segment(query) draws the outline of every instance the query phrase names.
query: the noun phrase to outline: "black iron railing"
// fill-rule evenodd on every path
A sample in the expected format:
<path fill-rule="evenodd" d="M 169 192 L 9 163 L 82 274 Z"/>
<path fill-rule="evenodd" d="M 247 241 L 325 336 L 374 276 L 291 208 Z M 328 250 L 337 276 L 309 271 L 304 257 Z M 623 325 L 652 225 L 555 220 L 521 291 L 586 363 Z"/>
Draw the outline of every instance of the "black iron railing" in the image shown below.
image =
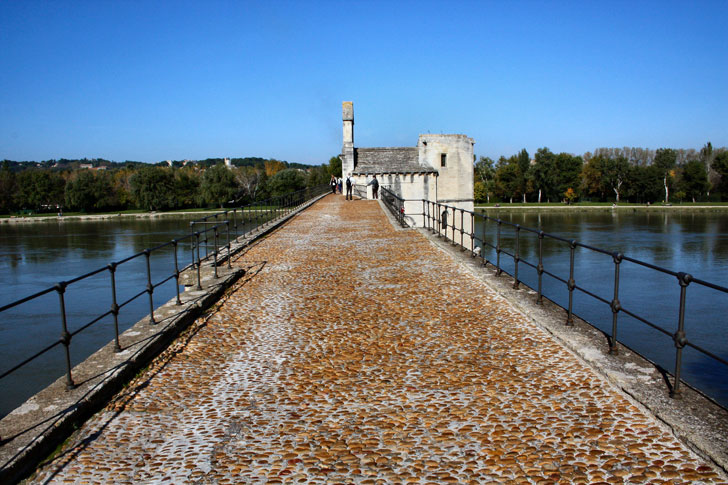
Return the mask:
<path fill-rule="evenodd" d="M 353 184 L 352 189 L 353 195 L 363 199 L 367 199 L 367 186 L 364 184 Z"/>
<path fill-rule="evenodd" d="M 74 337 L 105 318 L 113 315 L 114 329 L 114 347 L 117 352 L 122 350 L 119 341 L 119 317 L 122 309 L 146 294 L 149 300 L 149 323 L 155 325 L 153 295 L 156 288 L 174 279 L 176 290 L 176 303 L 181 306 L 180 291 L 180 274 L 188 270 L 197 270 L 197 288 L 201 289 L 200 270 L 203 263 L 210 261 L 217 279 L 217 269 L 221 251 L 227 250 L 227 263 L 230 267 L 231 241 L 260 229 L 264 225 L 297 210 L 302 204 L 330 190 L 327 184 L 236 208 L 224 210 L 191 222 L 192 232 L 184 236 L 135 254 L 67 281 L 62 281 L 49 288 L 0 307 L 0 314 L 55 292 L 59 299 L 60 338 L 1 373 L 0 380 L 10 375 L 59 346 L 63 346 L 65 356 L 66 388 L 71 389 L 76 387 L 72 374 L 71 347 Z M 112 298 L 111 309 L 69 332 L 65 298 L 66 290 L 73 285 L 103 273 L 108 274 L 108 283 Z M 116 272 L 121 266 L 141 258 L 145 261 L 146 270 L 146 286 L 131 297 L 119 303 L 116 285 Z M 153 256 L 168 248 L 173 252 L 174 267 L 155 282 L 151 262 Z M 191 262 L 183 267 L 179 267 L 179 248 L 182 243 L 190 245 L 192 255 Z M 205 254 L 200 253 L 203 246 Z M 222 245 L 223 232 L 225 241 Z"/>
<path fill-rule="evenodd" d="M 385 187 L 381 187 L 380 189 L 382 201 L 402 227 L 406 227 L 405 216 L 405 200 L 395 194 Z"/>
<path fill-rule="evenodd" d="M 608 251 L 536 229 L 526 227 L 479 213 L 432 201 L 422 200 L 422 213 L 410 214 L 411 218 L 422 216 L 423 225 L 434 233 L 444 237 L 482 259 L 482 264 L 494 266 L 496 277 L 504 273 L 501 257 L 507 257 L 513 260 L 513 288 L 520 288 L 519 267 L 525 265 L 535 270 L 537 275 L 536 304 L 543 304 L 543 277 L 547 276 L 564 286 L 568 292 L 568 303 L 564 308 L 566 312 L 565 325 L 573 325 L 574 319 L 573 305 L 575 291 L 579 292 L 608 307 L 611 314 L 611 331 L 606 333 L 610 354 L 618 353 L 619 345 L 625 345 L 618 340 L 619 316 L 623 314 L 631 317 L 672 340 L 675 350 L 675 365 L 672 385 L 668 384 L 671 397 L 680 397 L 683 365 L 683 350 L 688 347 L 728 368 L 728 360 L 696 343 L 689 340 L 685 327 L 685 315 L 689 285 L 697 285 L 717 291 L 728 297 L 728 288 L 698 279 L 687 273 L 674 271 L 615 252 Z M 651 271 L 674 277 L 679 288 L 679 305 L 676 316 L 677 328 L 673 333 L 638 314 L 636 310 L 625 308 L 620 301 L 620 268 L 623 262 L 629 262 Z M 611 299 L 604 298 L 578 284 L 575 278 L 575 260 L 578 252 L 584 250 L 608 257 L 613 267 L 613 291 Z M 568 250 L 569 265 L 568 278 L 556 274 L 544 266 L 544 240 L 553 241 Z M 538 247 L 538 261 L 528 261 L 521 255 L 521 239 L 529 236 L 536 239 Z M 495 225 L 495 235 L 489 240 L 486 236 L 486 228 Z M 504 246 L 504 231 L 512 231 L 508 247 Z M 495 252 L 495 262 L 486 258 L 487 247 Z M 476 221 L 480 223 L 481 230 L 476 234 Z"/>

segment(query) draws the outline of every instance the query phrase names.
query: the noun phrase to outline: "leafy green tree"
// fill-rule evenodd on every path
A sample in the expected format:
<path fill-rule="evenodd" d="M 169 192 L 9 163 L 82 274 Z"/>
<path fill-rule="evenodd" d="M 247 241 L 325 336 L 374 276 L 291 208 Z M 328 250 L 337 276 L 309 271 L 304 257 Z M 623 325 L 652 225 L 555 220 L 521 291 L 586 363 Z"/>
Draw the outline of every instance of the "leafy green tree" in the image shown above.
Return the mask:
<path fill-rule="evenodd" d="M 531 179 L 535 189 L 538 190 L 538 203 L 542 201 L 544 194 L 548 200 L 559 200 L 559 194 L 556 189 L 557 180 L 556 165 L 556 157 L 548 148 L 544 147 L 537 150 L 535 157 L 535 163 L 531 170 Z"/>
<path fill-rule="evenodd" d="M 193 169 L 184 167 L 174 171 L 174 192 L 175 206 L 179 208 L 188 208 L 195 207 L 200 197 L 200 187 L 201 183 L 199 173 Z"/>
<path fill-rule="evenodd" d="M 133 196 L 139 208 L 147 209 L 151 211 L 168 209 L 173 205 L 174 177 L 170 169 L 154 166 L 145 166 L 131 176 L 130 181 Z"/>
<path fill-rule="evenodd" d="M 526 149 L 524 148 L 516 155 L 516 159 L 519 171 L 518 172 L 518 181 L 519 191 L 523 198 L 523 202 L 526 203 L 526 196 L 529 190 L 528 190 L 530 162 L 530 158 Z"/>
<path fill-rule="evenodd" d="M 16 193 L 16 178 L 14 172 L 11 171 L 9 161 L 5 160 L 2 164 L 2 168 L 0 168 L 0 213 L 11 213 L 15 208 L 14 194 Z"/>
<path fill-rule="evenodd" d="M 63 204 L 64 200 L 64 195 L 65 181 L 59 173 L 47 170 L 33 169 L 22 171 L 17 176 L 17 180 L 16 205 L 23 208 L 34 209 L 39 211 L 44 209 L 54 208 Z"/>
<path fill-rule="evenodd" d="M 712 167 L 716 171 L 720 178 L 717 186 L 718 190 L 721 194 L 722 200 L 728 200 L 728 151 L 724 150 L 715 154 Z"/>
<path fill-rule="evenodd" d="M 673 149 L 661 148 L 656 151 L 655 158 L 652 165 L 659 169 L 662 175 L 664 191 L 665 191 L 665 203 L 669 203 L 669 191 L 672 186 L 674 181 L 675 167 L 677 163 L 677 151 Z"/>
<path fill-rule="evenodd" d="M 662 178 L 663 173 L 661 169 L 653 164 L 648 166 L 638 165 L 631 166 L 629 172 L 629 178 L 630 182 L 629 187 L 629 198 L 631 202 L 646 203 L 648 202 L 653 203 L 660 200 L 662 189 L 663 191 Z"/>
<path fill-rule="evenodd" d="M 277 173 L 272 177 L 271 177 L 268 185 L 270 190 L 271 197 L 277 197 L 296 191 L 304 189 L 306 186 L 306 180 L 304 174 L 297 169 L 286 169 Z"/>
<path fill-rule="evenodd" d="M 327 184 L 330 180 L 330 175 L 329 171 L 328 166 L 324 165 L 311 167 L 308 171 L 306 183 L 307 187 L 315 187 L 321 185 Z"/>
<path fill-rule="evenodd" d="M 710 186 L 708 181 L 708 177 L 704 163 L 698 160 L 694 160 L 686 163 L 683 167 L 681 179 L 678 184 L 678 188 L 682 192 L 694 202 L 709 190 Z"/>
<path fill-rule="evenodd" d="M 90 212 L 94 207 L 96 203 L 97 194 L 95 190 L 95 178 L 94 173 L 89 170 L 79 170 L 68 181 L 65 188 L 65 200 L 66 206 L 72 209 Z"/>
<path fill-rule="evenodd" d="M 624 183 L 628 180 L 629 174 L 629 164 L 626 158 L 622 156 L 611 158 L 604 160 L 602 176 L 602 184 L 612 190 L 615 194 L 616 203 L 620 203 L 620 194 Z"/>
<path fill-rule="evenodd" d="M 490 197 L 495 188 L 495 175 L 494 162 L 491 158 L 481 156 L 479 160 L 475 163 L 474 170 L 474 196 L 476 200 L 480 202 L 485 201 L 490 202 Z"/>
<path fill-rule="evenodd" d="M 509 199 L 511 204 L 514 198 L 521 194 L 520 190 L 522 181 L 520 171 L 516 157 L 511 157 L 507 159 L 501 156 L 495 168 L 495 192 L 502 200 Z"/>
<path fill-rule="evenodd" d="M 342 162 L 339 156 L 334 156 L 336 157 L 331 157 L 328 163 L 329 179 L 331 175 L 333 175 L 338 178 L 338 177 L 342 177 Z"/>
<path fill-rule="evenodd" d="M 601 155 L 596 156 L 590 156 L 583 166 L 581 176 L 581 189 L 582 193 L 591 196 L 598 196 L 599 200 L 606 200 L 606 190 L 603 183 L 602 174 L 605 163 L 605 157 Z"/>
<path fill-rule="evenodd" d="M 219 164 L 205 170 L 203 175 L 200 190 L 200 194 L 203 201 L 208 204 L 218 206 L 222 208 L 224 204 L 232 199 L 238 191 L 238 187 L 233 172 L 223 164 Z"/>
<path fill-rule="evenodd" d="M 572 189 L 579 186 L 581 173 L 583 162 L 581 156 L 575 156 L 565 153 L 561 153 L 555 156 L 556 184 L 556 191 L 558 196 L 562 196 L 568 189 Z"/>

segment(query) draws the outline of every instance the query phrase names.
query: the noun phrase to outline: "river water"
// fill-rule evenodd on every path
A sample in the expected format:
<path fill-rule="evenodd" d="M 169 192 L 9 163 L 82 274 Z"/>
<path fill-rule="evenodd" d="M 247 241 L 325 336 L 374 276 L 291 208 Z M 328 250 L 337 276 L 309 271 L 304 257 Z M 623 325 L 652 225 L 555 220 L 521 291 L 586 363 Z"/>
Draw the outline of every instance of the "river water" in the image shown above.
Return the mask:
<path fill-rule="evenodd" d="M 688 272 L 698 278 L 728 287 L 728 211 L 671 211 L 591 210 L 575 211 L 501 209 L 487 214 L 528 227 L 536 228 L 674 270 Z M 188 233 L 190 221 L 198 215 L 149 219 L 122 218 L 98 221 L 37 222 L 30 224 L 0 224 L 0 258 L 1 306 L 93 270 Z M 53 293 L 0 314 L 0 373 L 57 340 L 62 332 L 58 293 Z M 625 262 L 621 264 L 620 299 L 622 306 L 672 333 L 676 331 L 680 289 L 676 279 Z M 728 358 L 727 295 L 690 284 L 685 322 L 689 340 L 724 358 Z M 0 382 L 0 416 L 4 415 L 65 372 L 64 355 L 60 346 Z M 105 272 L 70 286 L 65 295 L 69 329 L 71 333 L 111 308 L 110 274 Z M 675 355 L 672 339 L 623 314 L 619 316 L 619 340 L 673 372 Z M 686 347 L 683 377 L 721 403 L 728 407 L 728 368 Z M 614 266 L 610 257 L 579 249 L 575 258 L 575 283 L 609 301 L 613 296 Z M 71 358 L 74 365 L 114 338 L 113 319 L 109 315 L 73 338 Z M 146 264 L 143 257 L 120 266 L 116 273 L 118 301 L 123 302 L 146 288 Z M 613 314 L 608 306 L 575 291 L 574 312 L 609 333 Z M 544 246 L 544 269 L 567 280 L 569 271 L 568 245 L 548 241 Z M 144 295 L 123 308 L 119 317 L 120 333 L 149 313 L 148 295 Z M 173 267 L 172 249 L 151 256 L 152 278 L 154 284 L 170 275 Z M 563 283 L 544 276 L 544 295 L 566 307 L 569 293 Z M 520 256 L 535 265 L 538 260 L 538 241 L 522 231 L 520 239 Z M 173 280 L 154 290 L 155 308 L 175 296 Z M 532 288 L 536 288 L 536 271 L 521 263 L 518 277 Z M 513 230 L 502 226 L 502 246 L 512 252 Z M 189 244 L 181 243 L 178 254 L 181 266 L 190 262 Z M 495 245 L 496 224 L 485 224 L 486 241 Z M 513 273 L 513 259 L 502 256 L 504 270 Z M 486 257 L 495 262 L 495 252 L 487 246 Z M 479 235 L 483 225 L 476 224 Z"/>

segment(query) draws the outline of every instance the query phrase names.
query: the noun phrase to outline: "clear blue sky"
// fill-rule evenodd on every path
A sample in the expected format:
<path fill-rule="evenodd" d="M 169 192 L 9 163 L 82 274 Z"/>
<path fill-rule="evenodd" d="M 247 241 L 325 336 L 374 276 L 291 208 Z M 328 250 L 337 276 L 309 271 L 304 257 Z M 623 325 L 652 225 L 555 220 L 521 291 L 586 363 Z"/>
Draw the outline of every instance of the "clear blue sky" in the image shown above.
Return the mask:
<path fill-rule="evenodd" d="M 532 155 L 538 147 L 578 154 L 603 146 L 699 148 L 708 140 L 718 147 L 728 145 L 728 1 L 485 2 L 265 1 L 247 2 L 33 1 L 0 1 L 0 159 L 29 160 L 82 157 L 148 161 L 233 156 L 263 156 L 318 165 L 341 151 L 341 101 L 355 102 L 355 146 L 414 146 L 420 133 L 464 133 L 476 139 L 476 154 L 496 158 L 526 148 Z"/>

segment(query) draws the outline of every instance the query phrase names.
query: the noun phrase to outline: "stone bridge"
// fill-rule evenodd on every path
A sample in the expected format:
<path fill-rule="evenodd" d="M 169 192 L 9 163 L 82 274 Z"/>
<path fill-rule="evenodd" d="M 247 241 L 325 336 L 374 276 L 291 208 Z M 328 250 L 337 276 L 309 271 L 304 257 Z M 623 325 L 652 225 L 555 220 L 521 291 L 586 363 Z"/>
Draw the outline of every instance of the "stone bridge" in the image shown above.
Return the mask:
<path fill-rule="evenodd" d="M 197 321 L 30 477 L 33 483 L 392 483 L 631 483 L 726 482 L 723 466 L 693 451 L 701 446 L 677 438 L 676 433 L 516 307 L 445 248 L 420 231 L 395 229 L 377 201 L 347 201 L 331 194 L 238 256 L 232 263 L 248 270 L 213 309 Z"/>

